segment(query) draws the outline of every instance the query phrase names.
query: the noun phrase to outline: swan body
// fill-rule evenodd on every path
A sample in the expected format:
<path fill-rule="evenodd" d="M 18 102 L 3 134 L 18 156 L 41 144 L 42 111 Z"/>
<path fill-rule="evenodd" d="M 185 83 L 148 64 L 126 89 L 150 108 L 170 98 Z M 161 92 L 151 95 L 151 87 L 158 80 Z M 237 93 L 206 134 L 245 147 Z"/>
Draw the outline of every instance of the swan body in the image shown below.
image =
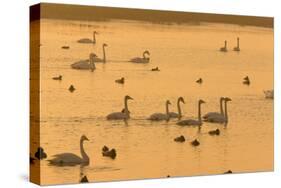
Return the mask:
<path fill-rule="evenodd" d="M 239 37 L 237 39 L 237 44 L 236 48 L 235 46 L 233 50 L 239 52 L 240 52 L 240 48 Z"/>
<path fill-rule="evenodd" d="M 184 126 L 200 126 L 202 125 L 201 114 L 201 104 L 205 103 L 206 102 L 200 99 L 198 102 L 198 120 L 194 119 L 181 120 L 177 122 L 177 125 Z"/>
<path fill-rule="evenodd" d="M 65 153 L 54 155 L 54 158 L 48 161 L 51 165 L 68 166 L 72 166 L 81 164 L 88 165 L 90 162 L 90 160 L 87 154 L 85 153 L 83 145 L 84 141 L 89 141 L 89 139 L 84 135 L 82 135 L 80 139 L 80 147 L 81 157 L 75 154 L 71 153 Z"/>
<path fill-rule="evenodd" d="M 110 114 L 106 116 L 107 120 L 125 120 L 130 118 L 130 113 L 128 109 L 128 100 L 133 100 L 133 98 L 127 95 L 126 95 L 124 99 L 124 110 L 123 110 L 120 112 L 116 112 L 110 113 Z"/>
<path fill-rule="evenodd" d="M 211 134 L 212 136 L 215 135 L 220 135 L 220 130 L 218 129 L 214 130 L 212 130 L 208 132 L 210 136 Z"/>
<path fill-rule="evenodd" d="M 203 116 L 203 120 L 207 122 L 211 122 L 216 123 L 216 120 L 219 119 L 224 118 L 223 105 L 224 97 L 221 97 L 220 100 L 220 112 L 210 112 L 206 114 Z"/>
<path fill-rule="evenodd" d="M 223 48 L 222 46 L 220 49 L 221 52 L 227 52 L 228 51 L 227 48 L 227 41 L 225 39 L 225 43 L 224 41 L 225 44 Z"/>
<path fill-rule="evenodd" d="M 89 44 L 96 44 L 96 39 L 95 35 L 98 34 L 95 30 L 93 33 L 93 39 L 85 38 L 80 39 L 77 41 L 78 43 Z"/>
<path fill-rule="evenodd" d="M 169 105 L 171 104 L 169 100 L 167 100 L 166 103 L 166 113 L 155 113 L 151 115 L 150 116 L 148 119 L 148 120 L 155 121 L 160 121 L 164 120 L 168 121 L 170 119 L 169 110 Z"/>
<path fill-rule="evenodd" d="M 71 68 L 75 69 L 86 70 L 90 70 L 92 71 L 96 69 L 95 62 L 96 55 L 93 53 L 92 52 L 89 56 L 89 60 L 82 60 L 72 64 L 71 67 Z"/>
<path fill-rule="evenodd" d="M 150 53 L 147 49 L 146 51 L 143 52 L 143 57 L 137 57 L 133 58 L 130 60 L 129 61 L 129 62 L 136 63 L 149 63 L 150 59 L 150 58 L 146 56 L 148 55 L 149 57 Z"/>
<path fill-rule="evenodd" d="M 180 104 L 181 102 L 185 104 L 185 102 L 183 98 L 184 97 L 179 97 L 177 101 L 177 103 L 178 113 L 174 112 L 169 112 L 169 113 L 170 118 L 176 118 L 181 119 L 182 116 L 182 112 Z"/>
<path fill-rule="evenodd" d="M 265 94 L 265 98 L 270 99 L 274 99 L 274 90 L 265 90 L 264 93 Z"/>

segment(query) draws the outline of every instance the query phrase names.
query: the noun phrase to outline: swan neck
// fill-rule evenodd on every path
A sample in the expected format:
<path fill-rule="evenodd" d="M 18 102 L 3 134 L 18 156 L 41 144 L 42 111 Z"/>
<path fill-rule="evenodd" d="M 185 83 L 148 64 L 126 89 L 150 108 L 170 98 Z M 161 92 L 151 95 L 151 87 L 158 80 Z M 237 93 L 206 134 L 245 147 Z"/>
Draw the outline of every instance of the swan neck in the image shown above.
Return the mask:
<path fill-rule="evenodd" d="M 169 117 L 169 105 L 170 104 L 166 103 L 166 113 Z"/>
<path fill-rule="evenodd" d="M 129 115 L 128 105 L 128 101 L 125 97 L 124 101 L 124 105 L 125 113 Z"/>
<path fill-rule="evenodd" d="M 223 108 L 223 103 L 222 105 L 223 101 L 221 98 L 220 103 L 220 111 L 221 115 L 224 115 Z"/>
<path fill-rule="evenodd" d="M 240 45 L 239 40 L 240 39 L 237 39 L 237 45 L 238 49 Z"/>
<path fill-rule="evenodd" d="M 225 48 L 227 48 L 227 42 L 225 40 Z"/>
<path fill-rule="evenodd" d="M 103 58 L 104 64 L 106 61 L 106 55 L 105 50 L 105 46 L 103 46 Z"/>
<path fill-rule="evenodd" d="M 84 149 L 83 144 L 84 143 L 82 139 L 80 142 L 80 150 L 82 158 L 85 162 L 89 162 L 89 158 Z"/>
<path fill-rule="evenodd" d="M 198 121 L 201 122 L 201 103 L 198 103 Z"/>
<path fill-rule="evenodd" d="M 182 116 L 182 113 L 180 104 L 180 100 L 177 101 L 177 106 L 178 110 L 179 120 Z"/>
<path fill-rule="evenodd" d="M 228 122 L 228 118 L 227 107 L 227 102 L 225 100 L 225 116 L 226 122 Z"/>
<path fill-rule="evenodd" d="M 95 44 L 96 43 L 96 39 L 95 32 L 93 32 L 93 43 Z"/>

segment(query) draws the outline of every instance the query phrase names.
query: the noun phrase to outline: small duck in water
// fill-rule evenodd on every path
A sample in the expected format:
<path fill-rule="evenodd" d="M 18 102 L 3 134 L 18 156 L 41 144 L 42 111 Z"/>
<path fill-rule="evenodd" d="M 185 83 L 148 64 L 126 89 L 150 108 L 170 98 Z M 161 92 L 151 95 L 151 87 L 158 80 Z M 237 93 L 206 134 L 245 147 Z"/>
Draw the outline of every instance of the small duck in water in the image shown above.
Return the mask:
<path fill-rule="evenodd" d="M 120 79 L 115 80 L 116 83 L 123 84 L 125 83 L 125 78 L 123 77 Z"/>
<path fill-rule="evenodd" d="M 211 135 L 220 135 L 220 130 L 218 129 L 214 130 L 212 130 L 208 132 L 210 136 Z"/>
<path fill-rule="evenodd" d="M 185 142 L 186 139 L 185 138 L 182 134 L 181 136 L 175 138 L 174 141 L 177 142 L 182 142 L 180 143 Z"/>
<path fill-rule="evenodd" d="M 153 68 L 152 67 L 151 71 L 159 71 L 161 70 L 157 67 Z"/>
<path fill-rule="evenodd" d="M 75 90 L 74 86 L 72 84 L 69 88 L 70 93 L 71 92 L 74 92 Z"/>
<path fill-rule="evenodd" d="M 111 157 L 109 158 L 115 159 L 117 155 L 116 150 L 114 148 L 110 150 L 109 149 L 107 146 L 104 146 L 102 149 L 102 155 L 106 157 Z"/>
<path fill-rule="evenodd" d="M 80 183 L 88 183 L 89 182 L 87 176 L 83 176 L 83 178 L 81 178 Z"/>
<path fill-rule="evenodd" d="M 243 81 L 244 79 L 243 84 L 248 85 L 250 85 L 250 80 L 248 76 L 247 76 L 243 79 Z"/>
<path fill-rule="evenodd" d="M 203 82 L 202 78 L 199 78 L 196 82 L 196 83 L 200 84 L 204 83 Z"/>
<path fill-rule="evenodd" d="M 196 139 L 190 143 L 194 146 L 195 146 L 195 147 L 200 145 L 200 142 Z"/>
<path fill-rule="evenodd" d="M 35 157 L 40 160 L 47 158 L 47 154 L 45 153 L 43 148 L 41 147 L 40 146 L 37 150 L 36 154 L 35 152 Z"/>
<path fill-rule="evenodd" d="M 54 80 L 62 80 L 62 75 L 59 75 L 59 76 L 51 78 Z"/>

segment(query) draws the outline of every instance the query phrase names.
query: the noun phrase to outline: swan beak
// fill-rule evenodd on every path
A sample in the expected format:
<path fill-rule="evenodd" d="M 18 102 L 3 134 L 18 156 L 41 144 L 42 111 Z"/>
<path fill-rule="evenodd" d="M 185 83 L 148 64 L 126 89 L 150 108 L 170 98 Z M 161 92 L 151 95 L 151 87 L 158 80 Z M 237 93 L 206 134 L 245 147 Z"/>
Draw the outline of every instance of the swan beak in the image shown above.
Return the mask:
<path fill-rule="evenodd" d="M 90 140 L 86 137 L 85 136 L 85 140 L 89 141 Z"/>
<path fill-rule="evenodd" d="M 129 96 L 128 99 L 133 100 L 135 100 L 133 98 Z"/>

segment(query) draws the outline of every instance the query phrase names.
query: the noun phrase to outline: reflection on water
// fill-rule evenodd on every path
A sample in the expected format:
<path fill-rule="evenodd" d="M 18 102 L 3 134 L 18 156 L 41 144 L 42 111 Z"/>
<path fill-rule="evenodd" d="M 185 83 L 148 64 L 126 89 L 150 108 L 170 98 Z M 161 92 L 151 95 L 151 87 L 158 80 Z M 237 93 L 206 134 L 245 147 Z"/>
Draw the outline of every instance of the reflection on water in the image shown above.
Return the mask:
<path fill-rule="evenodd" d="M 84 134 L 91 140 L 83 145 L 90 158 L 90 166 L 60 167 L 50 166 L 46 160 L 41 161 L 41 184 L 78 183 L 84 174 L 90 182 L 101 181 L 168 177 L 213 174 L 221 174 L 229 170 L 236 172 L 267 171 L 273 169 L 273 101 L 264 98 L 263 90 L 273 89 L 273 29 L 231 25 L 215 24 L 185 25 L 163 25 L 134 22 L 117 21 L 111 22 L 85 22 L 89 27 L 80 27 L 81 21 L 42 20 L 41 27 L 41 128 L 41 145 L 48 154 L 48 158 L 59 153 L 70 152 L 80 155 L 79 142 L 80 136 Z M 204 123 L 201 128 L 195 127 L 181 127 L 176 125 L 176 120 L 153 122 L 146 120 L 153 112 L 165 112 L 165 102 L 168 98 L 172 104 L 169 110 L 177 112 L 176 101 L 179 96 L 183 97 L 186 104 L 182 105 L 184 118 L 197 116 L 197 103 L 200 98 L 207 102 L 202 107 L 202 114 L 212 111 L 219 111 L 219 98 L 226 95 L 232 99 L 228 106 L 229 122 L 227 126 L 218 124 Z M 102 43 L 108 44 L 106 52 L 107 63 L 97 63 L 95 72 L 70 69 L 71 64 L 80 60 L 87 59 L 92 52 L 103 58 Z M 123 97 L 128 94 L 135 99 L 128 104 L 131 117 L 128 121 L 107 121 L 105 117 L 108 113 L 120 111 L 123 107 Z M 134 57 L 141 56 L 144 50 L 150 51 L 150 62 L 146 64 L 135 64 L 127 61 Z M 118 154 L 115 160 L 101 156 L 104 144 L 116 148 Z M 94 30 L 98 31 L 95 45 L 76 43 L 79 38 L 90 38 Z M 228 41 L 229 52 L 223 53 L 219 51 L 224 39 Z M 241 52 L 231 51 L 236 45 L 236 39 L 239 35 Z M 186 138 L 186 142 L 182 143 L 173 142 L 175 138 L 181 135 Z M 252 83 L 248 86 L 242 84 L 244 76 L 249 76 Z M 210 136 L 208 132 L 220 128 L 220 136 Z M 196 138 L 200 141 L 200 146 L 194 147 L 189 143 Z M 124 84 L 118 84 L 114 81 L 122 77 L 126 78 Z M 77 89 L 72 93 L 67 90 L 71 84 Z M 64 76 L 61 81 L 51 79 L 60 75 Z M 204 79 L 201 85 L 195 82 L 200 78 Z M 157 66 L 161 71 L 150 71 Z M 69 49 L 61 49 L 62 46 L 69 46 Z"/>

